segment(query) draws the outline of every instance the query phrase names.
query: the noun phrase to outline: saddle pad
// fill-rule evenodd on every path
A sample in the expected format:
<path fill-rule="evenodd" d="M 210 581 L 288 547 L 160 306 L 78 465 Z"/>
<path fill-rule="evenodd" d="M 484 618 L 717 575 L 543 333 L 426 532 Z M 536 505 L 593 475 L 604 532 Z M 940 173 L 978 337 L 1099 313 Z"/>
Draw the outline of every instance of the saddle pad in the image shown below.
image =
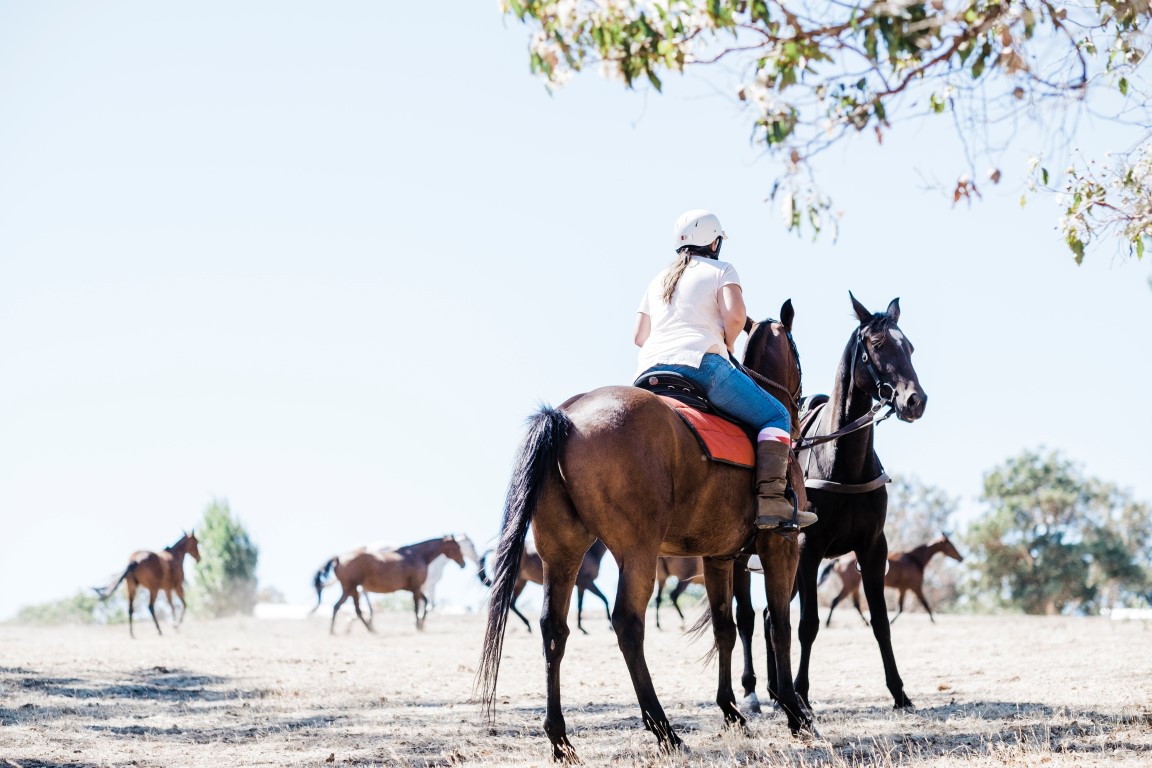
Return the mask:
<path fill-rule="evenodd" d="M 709 460 L 750 468 L 755 467 L 755 455 L 753 445 L 747 433 L 738 425 L 714 414 L 703 413 L 669 397 L 659 396 L 663 401 L 676 411 L 696 436 Z"/>

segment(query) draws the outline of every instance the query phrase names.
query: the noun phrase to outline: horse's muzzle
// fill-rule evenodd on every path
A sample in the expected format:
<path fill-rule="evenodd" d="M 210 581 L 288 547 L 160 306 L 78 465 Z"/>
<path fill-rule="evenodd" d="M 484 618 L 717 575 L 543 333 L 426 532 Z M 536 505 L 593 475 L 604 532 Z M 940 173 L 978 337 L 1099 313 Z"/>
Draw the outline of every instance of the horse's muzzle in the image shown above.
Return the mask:
<path fill-rule="evenodd" d="M 906 422 L 913 422 L 919 419 L 923 414 L 926 406 L 927 398 L 926 394 L 919 390 L 914 390 L 906 396 L 897 399 L 896 406 L 896 414 L 899 419 Z"/>

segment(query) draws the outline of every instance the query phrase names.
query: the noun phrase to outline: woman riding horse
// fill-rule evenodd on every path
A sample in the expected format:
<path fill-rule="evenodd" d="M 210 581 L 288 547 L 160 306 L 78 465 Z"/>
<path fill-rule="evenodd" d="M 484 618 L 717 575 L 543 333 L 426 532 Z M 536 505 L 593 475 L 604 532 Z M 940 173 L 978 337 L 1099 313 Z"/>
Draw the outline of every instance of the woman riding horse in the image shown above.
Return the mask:
<path fill-rule="evenodd" d="M 734 345 L 747 320 L 740 279 L 732 264 L 717 260 L 725 235 L 716 214 L 698 209 L 684 212 L 674 224 L 675 261 L 653 278 L 644 294 L 638 310 L 634 340 L 641 347 L 636 381 L 660 371 L 680 375 L 705 391 L 712 406 L 731 419 L 754 428 L 757 432 L 756 455 L 757 527 L 762 529 L 789 528 L 793 523 L 794 506 L 784 497 L 791 439 L 788 409 L 731 362 Z M 817 516 L 806 510 L 797 510 L 800 528 L 815 523 Z"/>
<path fill-rule="evenodd" d="M 570 630 L 566 624 L 571 593 L 585 552 L 598 537 L 605 543 L 620 568 L 612 619 L 646 728 L 655 734 L 663 749 L 674 749 L 681 744 L 655 692 L 643 649 L 645 616 L 659 555 L 702 556 L 719 664 L 716 700 L 729 724 L 744 725 L 732 688 L 731 657 L 737 635 L 732 616 L 733 556 L 750 546 L 771 569 L 765 569 L 773 646 L 777 649 L 775 674 L 781 682 L 778 697 L 792 733 L 811 728 L 811 721 L 791 686 L 789 604 L 798 554 L 795 517 L 787 504 L 788 530 L 781 530 L 783 499 L 761 512 L 750 467 L 708 460 L 693 431 L 669 404 L 655 394 L 635 386 L 607 386 L 570 398 L 558 407 L 542 406 L 530 420 L 509 483 L 493 575 L 493 588 L 477 682 L 487 713 L 492 716 L 505 628 L 530 526 L 544 567 L 544 599 L 540 621 L 547 677 L 547 706 L 544 725 L 556 759 L 575 759 L 560 701 L 560 673 Z M 800 368 L 787 324 L 771 322 L 754 327 L 747 345 L 773 349 L 754 370 L 759 384 L 787 396 L 799 389 Z M 710 258 L 685 253 L 683 274 L 714 272 L 712 341 L 698 352 L 702 362 L 714 342 L 723 345 L 725 356 L 739 329 L 726 336 L 719 309 L 725 293 L 743 323 L 743 305 L 738 289 L 728 288 Z M 704 234 L 686 227 L 677 234 L 715 254 L 722 232 L 714 221 Z M 648 328 L 638 327 L 638 340 L 657 335 L 657 315 L 649 315 Z M 770 528 L 760 533 L 755 522 L 764 515 Z M 733 395 L 719 386 L 721 403 Z M 648 304 L 664 323 L 663 310 Z"/>

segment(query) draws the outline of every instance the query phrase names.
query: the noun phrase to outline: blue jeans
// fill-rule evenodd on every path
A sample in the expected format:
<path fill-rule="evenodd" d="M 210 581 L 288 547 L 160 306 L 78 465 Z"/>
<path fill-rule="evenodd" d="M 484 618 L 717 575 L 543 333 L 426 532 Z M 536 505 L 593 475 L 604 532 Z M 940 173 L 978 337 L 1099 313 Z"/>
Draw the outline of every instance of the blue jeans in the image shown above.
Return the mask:
<path fill-rule="evenodd" d="M 750 378 L 735 368 L 729 360 L 715 352 L 704 355 L 699 368 L 678 364 L 662 364 L 654 366 L 645 372 L 666 371 L 678 374 L 705 390 L 713 406 L 724 415 L 754 428 L 759 431 L 767 427 L 773 427 L 790 432 L 790 420 L 788 411 L 776 398 L 761 388 Z"/>

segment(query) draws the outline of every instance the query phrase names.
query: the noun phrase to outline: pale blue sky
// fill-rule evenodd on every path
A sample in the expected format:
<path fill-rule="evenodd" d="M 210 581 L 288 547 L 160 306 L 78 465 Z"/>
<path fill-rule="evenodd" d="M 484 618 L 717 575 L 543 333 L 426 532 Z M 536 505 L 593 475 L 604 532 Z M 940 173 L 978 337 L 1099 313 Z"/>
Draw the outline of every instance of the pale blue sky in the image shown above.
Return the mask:
<path fill-rule="evenodd" d="M 982 473 L 1025 447 L 1055 447 L 1096 475 L 1152 499 L 1144 436 L 1152 431 L 1152 411 L 1142 393 L 1152 376 L 1147 335 L 1152 309 L 1148 264 L 1117 260 L 1106 247 L 1075 268 L 1054 228 L 1058 210 L 1049 198 L 1018 207 L 1027 146 L 1001 154 L 1004 181 L 970 209 L 924 187 L 924 178 L 953 178 L 965 170 L 947 120 L 897 126 L 883 148 L 861 138 L 822 157 L 825 186 L 845 212 L 838 244 L 788 235 L 765 197 L 777 167 L 748 144 L 749 129 L 719 70 L 670 80 L 665 94 L 629 93 L 589 72 L 552 96 L 527 73 L 527 30 L 500 17 L 495 2 L 456 4 L 449 19 L 420 4 L 278 2 L 0 3 L 0 518 L 0 616 L 104 582 L 136 548 L 161 549 L 195 524 L 213 496 L 226 497 L 261 549 L 259 577 L 297 602 L 307 601 L 311 574 L 332 553 L 377 539 L 408 543 L 455 530 L 483 547 L 494 534 L 521 424 L 539 403 L 631 378 L 635 359 L 630 330 L 646 280 L 669 260 L 670 223 L 686 207 L 713 208 L 731 236 L 724 254 L 738 267 L 753 316 L 776 316 L 783 299 L 793 298 L 807 393 L 826 391 L 854 323 L 847 291 L 877 311 L 898 295 L 929 407 L 922 422 L 883 424 L 877 446 L 891 475 L 912 474 L 961 498 L 964 514 L 975 514 Z M 483 594 L 457 571 L 448 580 L 447 598 L 475 603 Z M 1117 140 L 1106 126 L 1086 126 L 1098 150 Z"/>

